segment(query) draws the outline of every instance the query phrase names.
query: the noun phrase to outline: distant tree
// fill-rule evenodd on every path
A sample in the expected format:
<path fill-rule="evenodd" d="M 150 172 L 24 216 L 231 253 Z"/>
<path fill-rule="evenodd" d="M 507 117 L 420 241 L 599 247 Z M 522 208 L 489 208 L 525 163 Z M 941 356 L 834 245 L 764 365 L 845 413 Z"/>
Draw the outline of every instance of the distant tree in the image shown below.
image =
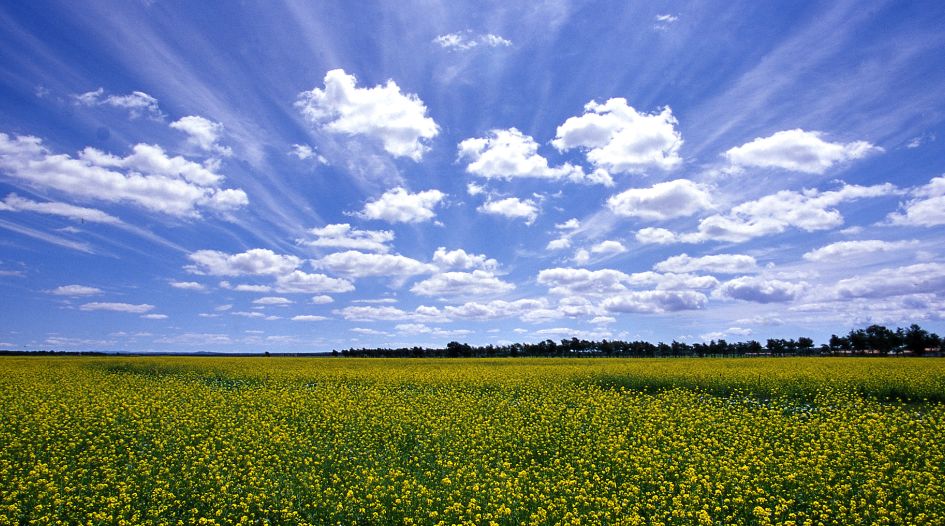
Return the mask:
<path fill-rule="evenodd" d="M 927 347 L 931 347 L 932 341 L 931 335 L 917 324 L 913 324 L 902 333 L 902 338 L 905 349 L 910 351 L 919 356 L 923 355 Z"/>
<path fill-rule="evenodd" d="M 866 328 L 866 334 L 869 347 L 883 355 L 887 355 L 900 346 L 900 338 L 895 332 L 881 325 L 873 324 Z"/>

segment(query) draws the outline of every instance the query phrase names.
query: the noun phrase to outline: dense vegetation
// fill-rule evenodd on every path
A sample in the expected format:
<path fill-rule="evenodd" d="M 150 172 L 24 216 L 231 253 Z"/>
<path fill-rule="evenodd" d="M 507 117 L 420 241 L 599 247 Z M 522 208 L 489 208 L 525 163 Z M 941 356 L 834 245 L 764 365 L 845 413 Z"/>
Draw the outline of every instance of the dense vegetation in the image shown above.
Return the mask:
<path fill-rule="evenodd" d="M 745 524 L 942 524 L 945 518 L 945 436 L 945 361 L 912 359 L 787 358 L 779 360 L 707 359 L 652 359 L 310 360 L 262 358 L 139 357 L 0 357 L 0 524 Z"/>
<path fill-rule="evenodd" d="M 666 357 L 743 356 L 758 355 L 791 356 L 866 355 L 907 354 L 917 356 L 928 354 L 941 355 L 943 342 L 939 336 L 913 324 L 907 328 L 890 329 L 882 325 L 875 324 L 863 329 L 853 329 L 845 336 L 832 335 L 828 343 L 816 347 L 812 338 L 802 337 L 795 339 L 767 339 L 764 346 L 759 341 L 729 342 L 723 339 L 691 344 L 675 341 L 668 344 L 661 342 L 655 344 L 644 341 L 628 341 L 613 340 L 589 341 L 576 338 L 564 339 L 557 343 L 551 339 L 535 343 L 519 343 L 504 345 L 473 346 L 453 341 L 442 348 L 429 348 L 415 347 L 390 349 L 386 348 L 365 348 L 334 351 L 333 354 L 348 357 L 431 357 L 590 356 Z"/>

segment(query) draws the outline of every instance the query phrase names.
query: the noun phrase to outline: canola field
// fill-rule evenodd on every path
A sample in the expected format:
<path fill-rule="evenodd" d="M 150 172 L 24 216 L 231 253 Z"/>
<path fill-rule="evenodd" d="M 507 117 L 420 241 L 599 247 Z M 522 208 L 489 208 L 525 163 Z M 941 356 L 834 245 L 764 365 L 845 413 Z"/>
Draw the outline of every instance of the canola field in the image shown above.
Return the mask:
<path fill-rule="evenodd" d="M 668 524 L 945 524 L 945 359 L 576 359 L 412 360 L 233 358 L 4 357 L 0 359 L 0 524 L 421 524 L 425 525 Z"/>

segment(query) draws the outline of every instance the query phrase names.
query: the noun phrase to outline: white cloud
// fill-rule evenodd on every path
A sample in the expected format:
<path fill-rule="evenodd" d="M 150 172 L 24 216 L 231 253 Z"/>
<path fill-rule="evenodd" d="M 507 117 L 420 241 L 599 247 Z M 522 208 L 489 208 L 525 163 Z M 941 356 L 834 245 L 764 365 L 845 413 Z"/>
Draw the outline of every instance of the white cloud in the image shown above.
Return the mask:
<path fill-rule="evenodd" d="M 648 291 L 630 291 L 605 299 L 602 304 L 603 308 L 610 312 L 659 313 L 702 309 L 707 301 L 706 295 L 700 292 L 685 290 L 652 290 Z"/>
<path fill-rule="evenodd" d="M 474 196 L 479 195 L 485 192 L 485 188 L 482 186 L 472 182 L 467 184 L 467 195 Z"/>
<path fill-rule="evenodd" d="M 427 108 L 416 94 L 402 94 L 399 86 L 392 80 L 388 80 L 386 85 L 369 88 L 357 88 L 355 75 L 347 75 L 343 69 L 336 69 L 327 72 L 324 79 L 325 89 L 316 88 L 310 91 L 300 93 L 295 105 L 304 117 L 321 129 L 332 133 L 350 135 L 363 135 L 380 141 L 387 152 L 397 157 L 407 157 L 418 162 L 429 148 L 425 143 L 438 134 L 438 127 L 432 118 L 426 116 Z"/>
<path fill-rule="evenodd" d="M 164 320 L 169 318 L 169 316 L 164 314 L 147 314 L 140 316 L 142 319 L 157 320 Z"/>
<path fill-rule="evenodd" d="M 395 330 L 401 334 L 437 336 L 440 337 L 446 337 L 465 336 L 473 333 L 471 330 L 463 329 L 455 329 L 449 330 L 440 328 L 430 327 L 424 324 L 418 323 L 408 323 L 404 324 L 399 324 L 395 326 Z"/>
<path fill-rule="evenodd" d="M 426 221 L 435 217 L 434 209 L 447 195 L 435 189 L 412 193 L 401 187 L 397 187 L 384 193 L 381 197 L 374 201 L 367 203 L 362 211 L 358 215 L 363 218 L 387 221 L 393 223 L 416 223 Z"/>
<path fill-rule="evenodd" d="M 489 271 L 494 271 L 498 268 L 498 263 L 495 259 L 489 258 L 483 254 L 471 254 L 462 249 L 448 251 L 443 247 L 438 247 L 434 253 L 432 262 L 444 269 L 457 269 L 466 270 L 479 269 Z"/>
<path fill-rule="evenodd" d="M 831 143 L 823 140 L 821 132 L 794 129 L 777 132 L 768 137 L 759 138 L 725 152 L 726 158 L 737 167 L 779 168 L 792 171 L 816 174 L 821 174 L 835 164 L 861 158 L 872 152 L 883 152 L 882 148 L 877 147 L 865 141 L 857 141 L 849 143 Z"/>
<path fill-rule="evenodd" d="M 154 309 L 154 305 L 144 304 L 132 304 L 124 303 L 102 302 L 93 302 L 81 305 L 79 309 L 83 311 L 106 311 L 142 314 Z"/>
<path fill-rule="evenodd" d="M 254 311 L 235 311 L 230 313 L 230 314 L 234 316 L 238 316 L 248 318 L 263 318 L 266 316 L 262 312 Z"/>
<path fill-rule="evenodd" d="M 323 321 L 328 319 L 327 317 L 318 315 L 298 315 L 291 318 L 292 321 Z"/>
<path fill-rule="evenodd" d="M 749 301 L 759 303 L 782 303 L 794 300 L 810 286 L 805 282 L 791 282 L 757 276 L 743 276 L 721 284 L 716 293 L 721 297 Z"/>
<path fill-rule="evenodd" d="M 466 168 L 467 172 L 489 179 L 511 180 L 517 178 L 534 178 L 554 180 L 565 179 L 579 183 L 613 185 L 612 179 L 604 172 L 586 175 L 581 167 L 566 163 L 558 167 L 550 167 L 547 159 L 537 153 L 538 145 L 531 136 L 525 135 L 514 127 L 506 130 L 492 130 L 488 137 L 467 139 L 461 142 L 458 147 L 460 159 L 465 159 L 470 161 Z"/>
<path fill-rule="evenodd" d="M 867 198 L 893 195 L 899 192 L 892 184 L 886 184 L 872 186 L 844 185 L 839 190 L 822 192 L 814 189 L 806 189 L 800 192 L 786 190 L 737 205 L 726 214 L 717 214 L 701 219 L 697 232 L 681 235 L 680 240 L 690 242 L 699 242 L 711 239 L 734 242 L 743 242 L 757 237 L 780 233 L 790 228 L 797 228 L 809 232 L 834 228 L 843 224 L 843 216 L 834 207 L 844 202 Z"/>
<path fill-rule="evenodd" d="M 468 30 L 460 32 L 450 33 L 440 35 L 433 39 L 433 43 L 441 47 L 450 51 L 467 51 L 482 46 L 495 48 L 496 47 L 508 47 L 512 45 L 511 41 L 493 33 L 483 34 L 476 34 Z"/>
<path fill-rule="evenodd" d="M 630 276 L 620 271 L 611 269 L 591 270 L 580 268 L 554 268 L 541 270 L 536 278 L 538 283 L 549 287 L 551 293 L 566 296 L 577 295 L 581 296 L 591 295 L 611 294 L 626 291 L 624 283 L 630 280 Z"/>
<path fill-rule="evenodd" d="M 680 273 L 702 272 L 728 274 L 745 273 L 757 271 L 757 262 L 753 256 L 738 254 L 724 254 L 710 255 L 694 258 L 684 254 L 671 257 L 654 265 L 654 271 Z"/>
<path fill-rule="evenodd" d="M 252 303 L 258 305 L 288 305 L 293 303 L 293 301 L 283 297 L 273 296 L 266 296 L 268 297 L 263 297 L 253 300 Z"/>
<path fill-rule="evenodd" d="M 235 276 L 254 275 L 284 275 L 296 269 L 302 262 L 300 258 L 290 255 L 279 255 L 268 249 L 252 249 L 236 255 L 214 250 L 199 250 L 188 255 L 188 258 L 196 264 L 183 267 L 190 272 L 202 275 Z"/>
<path fill-rule="evenodd" d="M 350 329 L 350 332 L 367 335 L 387 335 L 388 333 L 374 329 L 366 328 L 357 327 Z"/>
<path fill-rule="evenodd" d="M 163 120 L 164 116 L 159 107 L 158 100 L 144 92 L 136 91 L 126 95 L 106 95 L 103 87 L 93 91 L 86 92 L 75 96 L 78 102 L 86 106 L 100 106 L 104 105 L 128 110 L 130 118 L 134 119 L 146 114 L 154 120 Z"/>
<path fill-rule="evenodd" d="M 602 104 L 592 101 L 585 105 L 583 115 L 569 118 L 559 127 L 552 145 L 561 151 L 579 148 L 586 151 L 587 159 L 597 167 L 612 173 L 639 173 L 652 168 L 668 170 L 682 163 L 678 152 L 684 140 L 676 129 L 677 121 L 668 106 L 653 114 L 640 113 L 628 105 L 625 98 L 613 98 Z"/>
<path fill-rule="evenodd" d="M 201 291 L 205 290 L 205 286 L 199 283 L 190 281 L 186 282 L 174 281 L 169 281 L 170 286 L 179 289 L 188 290 Z"/>
<path fill-rule="evenodd" d="M 0 203 L 0 211 L 26 211 L 59 216 L 78 221 L 109 224 L 122 224 L 121 220 L 102 211 L 95 209 L 82 207 L 60 202 L 37 202 L 23 198 L 12 192 Z"/>
<path fill-rule="evenodd" d="M 298 240 L 303 244 L 315 247 L 352 249 L 386 253 L 390 250 L 388 243 L 394 240 L 395 234 L 391 231 L 384 230 L 378 231 L 357 229 L 348 224 L 330 224 L 320 228 L 314 228 L 308 231 L 316 238 L 312 240 Z"/>
<path fill-rule="evenodd" d="M 587 264 L 590 260 L 590 252 L 584 248 L 577 250 L 575 254 L 572 259 L 576 263 L 580 265 Z"/>
<path fill-rule="evenodd" d="M 717 286 L 719 282 L 714 276 L 702 276 L 685 273 L 662 273 L 647 271 L 629 275 L 628 283 L 635 286 L 644 286 L 661 290 L 711 289 Z"/>
<path fill-rule="evenodd" d="M 341 316 L 345 319 L 351 321 L 397 321 L 406 320 L 411 321 L 438 322 L 450 321 L 445 318 L 440 310 L 435 307 L 431 307 L 421 306 L 413 311 L 406 311 L 396 307 L 388 306 L 359 306 L 346 307 L 342 309 L 334 311 L 334 313 Z"/>
<path fill-rule="evenodd" d="M 916 241 L 857 240 L 836 242 L 805 253 L 802 258 L 811 261 L 823 261 L 834 262 L 841 261 L 845 258 L 855 257 L 860 255 L 883 252 L 899 251 L 915 245 Z"/>
<path fill-rule="evenodd" d="M 354 290 L 354 285 L 349 281 L 342 279 L 334 278 L 318 273 L 312 274 L 298 270 L 276 277 L 275 290 L 281 293 L 307 293 L 311 294 L 330 293 L 342 293 Z"/>
<path fill-rule="evenodd" d="M 580 228 L 581 222 L 576 218 L 572 218 L 562 223 L 555 224 L 555 229 L 562 230 L 576 230 Z"/>
<path fill-rule="evenodd" d="M 862 298 L 882 298 L 924 293 L 941 295 L 945 290 L 945 264 L 932 262 L 884 269 L 875 272 L 841 280 L 833 287 L 833 294 L 839 299 Z"/>
<path fill-rule="evenodd" d="M 366 253 L 355 251 L 346 251 L 330 254 L 311 263 L 317 268 L 326 269 L 334 273 L 356 278 L 375 276 L 386 276 L 403 278 L 416 275 L 435 272 L 437 267 L 402 255 L 378 254 Z"/>
<path fill-rule="evenodd" d="M 626 247 L 618 241 L 610 240 L 605 240 L 593 246 L 590 250 L 591 253 L 596 254 L 603 254 L 610 255 L 623 253 L 627 251 Z"/>
<path fill-rule="evenodd" d="M 103 294 L 102 290 L 98 288 L 80 285 L 63 285 L 48 292 L 51 294 L 61 296 L 85 296 Z"/>
<path fill-rule="evenodd" d="M 663 228 L 647 227 L 638 230 L 635 236 L 636 240 L 643 244 L 671 244 L 678 241 L 676 234 L 669 230 Z"/>
<path fill-rule="evenodd" d="M 168 126 L 188 134 L 188 143 L 198 148 L 207 152 L 223 156 L 230 156 L 232 153 L 231 148 L 223 146 L 218 142 L 223 132 L 223 125 L 219 123 L 211 121 L 203 117 L 191 115 L 183 117 Z"/>
<path fill-rule="evenodd" d="M 311 303 L 316 304 L 329 304 L 334 302 L 334 300 L 331 296 L 323 295 L 319 295 L 311 297 Z"/>
<path fill-rule="evenodd" d="M 198 207 L 224 212 L 231 211 L 249 203 L 245 192 L 239 189 L 222 189 L 218 187 L 223 180 L 222 176 L 201 165 L 178 156 L 169 158 L 158 145 L 136 144 L 128 157 L 117 157 L 92 148 L 85 148 L 76 159 L 64 154 L 52 154 L 43 145 L 41 139 L 30 136 L 11 137 L 0 132 L 0 169 L 11 176 L 37 186 L 55 189 L 73 196 L 110 202 L 132 203 L 149 210 L 176 216 L 199 217 Z"/>
<path fill-rule="evenodd" d="M 220 281 L 219 286 L 224 289 L 240 292 L 244 292 L 265 293 L 271 291 L 272 287 L 268 285 L 254 284 L 241 284 L 233 285 L 227 281 Z"/>
<path fill-rule="evenodd" d="M 565 236 L 565 237 L 558 238 L 550 241 L 546 246 L 546 250 L 561 250 L 566 249 L 571 247 L 571 242 L 570 238 Z"/>
<path fill-rule="evenodd" d="M 607 202 L 609 208 L 616 214 L 621 216 L 636 217 L 648 220 L 665 220 L 678 217 L 690 216 L 702 210 L 711 208 L 712 203 L 709 191 L 705 187 L 683 178 L 671 181 L 658 183 L 648 188 L 632 188 L 609 198 Z"/>
<path fill-rule="evenodd" d="M 485 303 L 469 302 L 459 306 L 448 306 L 443 309 L 445 314 L 451 319 L 482 320 L 517 317 L 521 319 L 528 319 L 530 315 L 548 310 L 548 303 L 543 299 L 521 299 L 516 301 L 495 300 Z M 541 321 L 534 318 L 532 321 Z"/>
<path fill-rule="evenodd" d="M 483 213 L 502 216 L 512 219 L 525 219 L 525 224 L 530 225 L 536 220 L 538 213 L 538 208 L 533 200 L 522 200 L 516 197 L 510 197 L 495 201 L 490 200 L 481 205 L 477 210 Z"/>
<path fill-rule="evenodd" d="M 515 286 L 499 279 L 491 272 L 480 270 L 475 270 L 471 272 L 450 272 L 440 273 L 417 283 L 411 288 L 411 292 L 418 295 L 440 297 L 447 296 L 451 297 L 460 296 L 481 296 L 499 294 L 513 290 Z"/>
<path fill-rule="evenodd" d="M 678 17 L 674 15 L 670 14 L 658 14 L 655 18 L 656 22 L 663 24 L 669 24 L 677 21 Z"/>
<path fill-rule="evenodd" d="M 945 224 L 945 175 L 931 179 L 929 183 L 915 190 L 911 194 L 913 198 L 907 202 L 901 205 L 902 212 L 893 213 L 888 216 L 889 223 L 896 225 L 917 226 L 931 227 Z"/>
<path fill-rule="evenodd" d="M 596 316 L 590 320 L 588 323 L 601 325 L 614 323 L 618 320 L 611 316 Z"/>

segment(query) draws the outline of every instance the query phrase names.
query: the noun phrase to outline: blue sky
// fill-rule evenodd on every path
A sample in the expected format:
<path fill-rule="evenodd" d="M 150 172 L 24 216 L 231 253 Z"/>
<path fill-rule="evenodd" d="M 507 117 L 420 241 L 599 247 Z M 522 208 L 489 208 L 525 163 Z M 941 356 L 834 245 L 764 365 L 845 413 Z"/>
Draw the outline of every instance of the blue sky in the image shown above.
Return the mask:
<path fill-rule="evenodd" d="M 157 0 L 134 2 L 6 2 L 0 10 L 0 348 L 147 351 L 324 351 L 351 347 L 441 345 L 453 339 L 478 344 L 580 337 L 689 341 L 810 336 L 817 341 L 868 323 L 910 324 L 945 333 L 945 5 L 931 2 L 503 2 L 184 2 Z"/>

